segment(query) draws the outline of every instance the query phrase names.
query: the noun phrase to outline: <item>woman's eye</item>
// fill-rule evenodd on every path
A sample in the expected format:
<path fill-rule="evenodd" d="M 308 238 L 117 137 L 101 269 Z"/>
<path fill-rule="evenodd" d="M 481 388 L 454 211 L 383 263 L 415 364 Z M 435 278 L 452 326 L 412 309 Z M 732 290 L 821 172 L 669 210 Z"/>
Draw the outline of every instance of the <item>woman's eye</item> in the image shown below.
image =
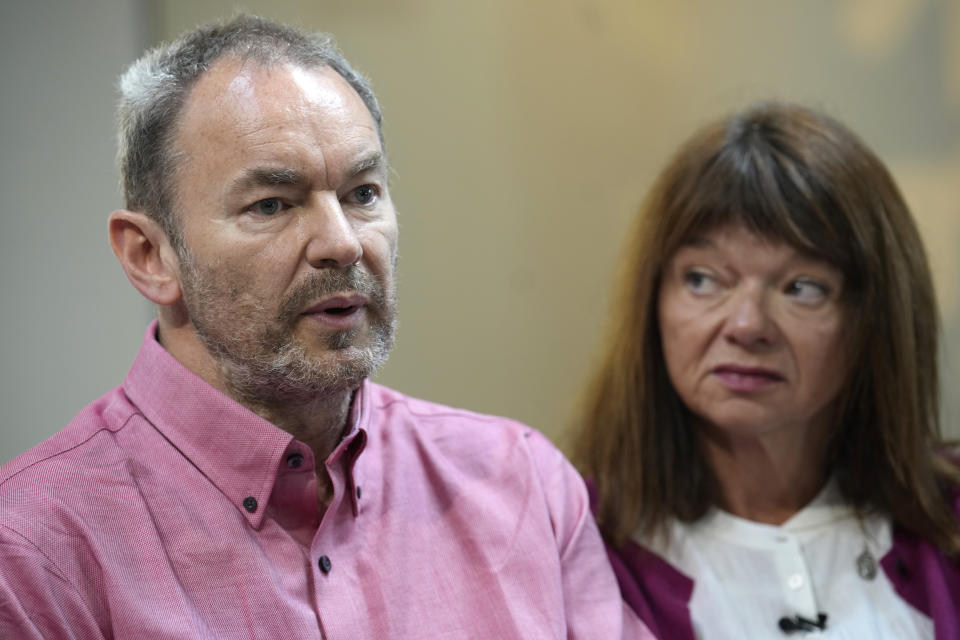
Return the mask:
<path fill-rule="evenodd" d="M 267 217 L 272 216 L 284 209 L 284 204 L 280 198 L 268 198 L 255 203 L 250 207 L 250 211 Z"/>
<path fill-rule="evenodd" d="M 807 304 L 816 304 L 825 300 L 829 292 L 826 286 L 816 281 L 804 279 L 799 279 L 789 283 L 786 289 L 786 293 L 800 302 Z"/>
<path fill-rule="evenodd" d="M 709 294 L 716 290 L 717 286 L 716 280 L 708 274 L 701 271 L 693 270 L 684 273 L 683 278 L 689 290 L 696 294 Z"/>
<path fill-rule="evenodd" d="M 352 192 L 353 197 L 356 202 L 362 205 L 369 205 L 376 201 L 378 194 L 378 189 L 373 185 L 363 185 L 354 189 Z"/>

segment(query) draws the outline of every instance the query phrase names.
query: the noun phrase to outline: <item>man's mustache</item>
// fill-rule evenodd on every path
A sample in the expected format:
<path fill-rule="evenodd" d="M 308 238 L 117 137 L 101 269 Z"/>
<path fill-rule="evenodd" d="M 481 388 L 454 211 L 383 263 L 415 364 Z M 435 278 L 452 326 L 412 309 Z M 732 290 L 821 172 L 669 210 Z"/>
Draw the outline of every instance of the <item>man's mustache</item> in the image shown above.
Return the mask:
<path fill-rule="evenodd" d="M 296 288 L 282 306 L 278 317 L 283 321 L 289 321 L 298 315 L 306 306 L 319 300 L 340 293 L 354 293 L 366 296 L 376 311 L 384 309 L 386 302 L 384 289 L 379 279 L 354 264 L 342 269 L 332 270 L 314 274 Z"/>

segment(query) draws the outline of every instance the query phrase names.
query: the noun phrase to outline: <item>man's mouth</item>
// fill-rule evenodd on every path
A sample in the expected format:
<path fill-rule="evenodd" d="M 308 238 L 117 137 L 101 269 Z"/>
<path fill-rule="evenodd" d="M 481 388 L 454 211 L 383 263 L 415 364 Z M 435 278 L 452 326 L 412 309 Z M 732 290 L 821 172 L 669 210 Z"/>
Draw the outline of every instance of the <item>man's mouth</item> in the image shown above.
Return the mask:
<path fill-rule="evenodd" d="M 368 304 L 368 300 L 365 296 L 355 294 L 351 295 L 340 295 L 327 298 L 303 310 L 302 315 L 318 320 L 334 328 L 341 329 L 347 329 L 352 328 L 363 314 L 363 312 Z"/>
<path fill-rule="evenodd" d="M 348 305 L 350 306 L 338 307 L 331 307 L 324 310 L 321 312 L 328 314 L 338 316 L 348 315 L 361 307 L 354 305 Z"/>

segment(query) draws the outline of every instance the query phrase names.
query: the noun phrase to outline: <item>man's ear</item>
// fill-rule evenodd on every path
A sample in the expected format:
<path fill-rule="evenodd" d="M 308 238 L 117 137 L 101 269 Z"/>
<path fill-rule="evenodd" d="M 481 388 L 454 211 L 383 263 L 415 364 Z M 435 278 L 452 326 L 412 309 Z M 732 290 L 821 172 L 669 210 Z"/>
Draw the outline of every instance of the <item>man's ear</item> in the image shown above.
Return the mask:
<path fill-rule="evenodd" d="M 143 296 L 158 305 L 171 305 L 180 300 L 181 294 L 177 256 L 166 235 L 158 223 L 144 213 L 124 210 L 113 211 L 109 218 L 108 231 L 110 244 L 129 280 Z"/>

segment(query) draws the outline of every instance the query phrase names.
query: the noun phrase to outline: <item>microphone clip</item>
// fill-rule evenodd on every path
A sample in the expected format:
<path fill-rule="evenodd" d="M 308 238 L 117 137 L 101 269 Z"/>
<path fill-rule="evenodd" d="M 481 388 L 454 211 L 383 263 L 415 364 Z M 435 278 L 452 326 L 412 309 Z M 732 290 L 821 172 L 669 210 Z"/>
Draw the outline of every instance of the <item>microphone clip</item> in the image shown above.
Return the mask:
<path fill-rule="evenodd" d="M 792 617 L 783 616 L 778 623 L 779 628 L 783 633 L 788 635 L 796 632 L 803 631 L 805 632 L 819 630 L 821 631 L 826 629 L 827 614 L 823 613 L 819 613 L 816 621 L 805 618 L 799 615 Z"/>

